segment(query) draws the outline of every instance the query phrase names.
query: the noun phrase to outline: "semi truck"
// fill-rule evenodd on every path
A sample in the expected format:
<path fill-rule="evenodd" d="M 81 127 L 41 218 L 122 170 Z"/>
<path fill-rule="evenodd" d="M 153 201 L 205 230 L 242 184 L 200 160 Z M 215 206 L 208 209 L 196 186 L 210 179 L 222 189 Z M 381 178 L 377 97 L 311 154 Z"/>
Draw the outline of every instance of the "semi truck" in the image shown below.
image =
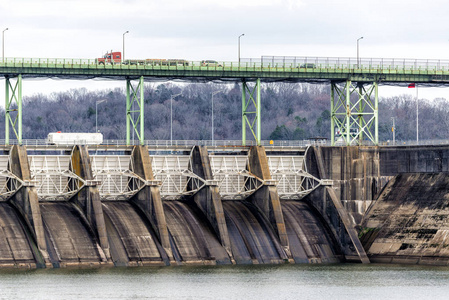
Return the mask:
<path fill-rule="evenodd" d="M 122 61 L 122 56 L 121 52 L 114 52 L 112 51 L 107 53 L 101 58 L 97 58 L 96 61 L 97 64 L 104 64 L 102 65 L 109 64 L 120 64 Z"/>
<path fill-rule="evenodd" d="M 47 143 L 53 145 L 100 145 L 103 141 L 103 135 L 100 133 L 64 133 L 59 131 L 57 132 L 53 132 L 48 134 L 47 139 Z"/>
<path fill-rule="evenodd" d="M 122 53 L 117 51 L 111 51 L 107 53 L 101 58 L 97 58 L 96 61 L 97 64 L 106 65 L 122 64 L 125 65 L 142 65 L 163 66 L 188 66 L 189 62 L 183 59 L 130 59 L 122 60 Z"/>

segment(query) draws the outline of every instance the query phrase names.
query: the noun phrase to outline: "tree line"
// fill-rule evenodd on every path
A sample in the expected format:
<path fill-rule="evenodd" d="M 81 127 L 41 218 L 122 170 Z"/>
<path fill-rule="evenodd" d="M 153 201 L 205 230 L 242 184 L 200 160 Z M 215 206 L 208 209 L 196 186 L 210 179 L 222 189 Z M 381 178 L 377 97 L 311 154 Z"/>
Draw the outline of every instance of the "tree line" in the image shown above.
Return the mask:
<path fill-rule="evenodd" d="M 214 140 L 241 140 L 242 108 L 242 85 L 233 83 L 201 83 L 181 84 L 169 83 L 150 83 L 144 85 L 144 103 L 145 139 L 164 140 L 170 139 L 170 123 L 172 112 L 173 140 L 211 140 L 212 116 L 212 93 L 214 93 Z M 97 91 L 89 91 L 83 88 L 48 95 L 38 94 L 23 98 L 23 139 L 43 139 L 51 132 L 95 132 L 97 119 L 98 130 L 103 134 L 105 139 L 116 140 L 125 140 L 126 128 L 126 89 L 101 90 L 100 86 Z M 316 137 L 330 138 L 330 85 L 295 83 L 280 83 L 263 83 L 261 87 L 262 139 L 285 140 L 301 140 Z M 396 140 L 414 140 L 416 136 L 416 101 L 409 94 L 379 99 L 379 136 L 381 141 L 392 140 L 392 117 L 395 121 Z M 449 139 L 449 101 L 442 97 L 431 101 L 420 100 L 420 139 Z M 0 130 L 4 131 L 5 122 L 0 122 Z M 0 112 L 4 120 L 5 112 L 3 108 Z"/>

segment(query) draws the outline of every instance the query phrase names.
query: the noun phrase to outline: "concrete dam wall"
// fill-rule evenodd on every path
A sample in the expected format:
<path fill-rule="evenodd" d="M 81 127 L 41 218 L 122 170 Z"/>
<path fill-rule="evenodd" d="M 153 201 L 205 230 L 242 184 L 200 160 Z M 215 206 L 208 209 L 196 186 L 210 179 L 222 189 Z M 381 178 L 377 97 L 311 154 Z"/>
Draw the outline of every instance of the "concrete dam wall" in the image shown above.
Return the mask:
<path fill-rule="evenodd" d="M 449 260 L 448 245 L 446 240 L 449 221 L 447 214 L 449 203 L 449 146 L 357 147 L 323 147 L 314 149 L 316 153 L 308 158 L 308 164 L 317 166 L 314 173 L 325 178 L 332 179 L 333 189 L 349 214 L 352 224 L 356 226 L 362 244 L 371 262 L 419 264 L 432 264 L 447 265 Z M 322 201 L 323 197 L 314 192 L 312 201 L 324 216 L 328 216 L 331 221 L 335 212 L 325 206 L 328 201 Z"/>
<path fill-rule="evenodd" d="M 304 150 L 290 155 L 266 155 L 264 147 L 253 147 L 246 153 L 209 153 L 205 147 L 195 147 L 187 154 L 150 155 L 147 148 L 138 146 L 128 155 L 90 155 L 86 146 L 75 146 L 70 154 L 52 155 L 28 154 L 24 146 L 13 146 L 8 155 L 0 156 L 1 177 L 0 228 L 0 267 L 48 268 L 90 266 L 125 266 L 201 264 L 267 264 L 290 263 L 332 263 L 350 260 L 363 261 L 349 237 L 351 232 L 341 228 L 335 229 L 305 197 L 309 193 L 326 188 L 320 180 L 305 171 Z"/>
<path fill-rule="evenodd" d="M 146 147 L 136 146 L 131 153 L 118 155 L 96 155 L 84 146 L 76 146 L 68 153 L 57 155 L 29 154 L 23 146 L 13 146 L 7 155 L 0 155 L 0 267 L 48 268 L 90 266 L 159 266 L 193 264 L 256 264 L 360 262 L 447 263 L 448 259 L 446 240 L 448 189 L 449 147 L 311 147 L 307 149 L 272 150 L 268 152 L 262 147 L 251 147 L 244 151 L 215 152 L 202 147 L 195 147 L 188 153 L 151 154 Z"/>

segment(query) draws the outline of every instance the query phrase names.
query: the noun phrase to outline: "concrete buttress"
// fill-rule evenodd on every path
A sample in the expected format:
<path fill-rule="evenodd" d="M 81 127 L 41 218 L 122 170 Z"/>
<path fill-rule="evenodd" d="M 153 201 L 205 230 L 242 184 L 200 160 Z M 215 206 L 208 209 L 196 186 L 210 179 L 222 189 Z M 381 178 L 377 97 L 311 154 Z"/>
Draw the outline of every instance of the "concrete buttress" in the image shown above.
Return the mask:
<path fill-rule="evenodd" d="M 149 220 L 160 240 L 162 246 L 166 252 L 170 260 L 173 261 L 173 256 L 170 244 L 168 230 L 160 192 L 160 188 L 154 178 L 151 162 L 148 149 L 146 146 L 135 146 L 132 151 L 131 156 L 130 168 L 134 173 L 142 178 L 147 184 L 130 200 L 139 207 Z"/>
<path fill-rule="evenodd" d="M 39 205 L 38 197 L 36 187 L 32 185 L 31 178 L 31 173 L 29 165 L 28 158 L 25 146 L 14 145 L 11 150 L 10 155 L 9 171 L 22 180 L 23 184 L 19 191 L 12 196 L 9 201 L 18 209 L 30 229 L 36 240 L 37 246 L 44 260 L 44 264 L 49 264 L 49 257 L 45 239 L 43 223 Z M 37 252 L 35 255 L 39 255 Z"/>
<path fill-rule="evenodd" d="M 289 254 L 289 242 L 279 197 L 276 186 L 272 184 L 266 184 L 272 179 L 268 165 L 268 161 L 264 146 L 254 146 L 250 148 L 249 155 L 248 171 L 252 174 L 264 181 L 264 185 L 257 190 L 253 195 L 251 195 L 249 200 L 255 204 L 263 213 L 272 225 L 279 236 L 281 245 L 287 250 L 287 254 Z"/>
<path fill-rule="evenodd" d="M 86 146 L 77 145 L 73 148 L 71 158 L 71 163 L 70 165 L 71 171 L 81 178 L 87 183 L 82 186 L 82 188 L 71 200 L 75 202 L 81 209 L 90 225 L 96 232 L 99 242 L 101 248 L 105 257 L 101 257 L 105 262 L 111 258 L 103 211 L 98 187 L 96 182 L 94 181 L 90 158 Z"/>
<path fill-rule="evenodd" d="M 231 245 L 224 214 L 221 198 L 219 191 L 218 185 L 213 183 L 213 174 L 206 146 L 195 146 L 191 153 L 191 166 L 193 173 L 194 173 L 206 181 L 206 185 L 193 196 L 194 202 L 206 216 L 218 236 L 221 243 L 232 259 Z"/>
<path fill-rule="evenodd" d="M 307 197 L 308 201 L 317 209 L 334 233 L 335 236 L 339 242 L 346 257 L 349 258 L 355 255 L 354 250 L 362 263 L 370 263 L 366 253 L 358 237 L 353 220 L 332 187 L 320 187 L 319 189 Z M 306 161 L 307 169 L 320 179 L 329 179 L 324 165 L 322 152 L 320 147 L 311 147 L 306 156 Z M 352 244 L 351 248 L 348 244 Z"/>

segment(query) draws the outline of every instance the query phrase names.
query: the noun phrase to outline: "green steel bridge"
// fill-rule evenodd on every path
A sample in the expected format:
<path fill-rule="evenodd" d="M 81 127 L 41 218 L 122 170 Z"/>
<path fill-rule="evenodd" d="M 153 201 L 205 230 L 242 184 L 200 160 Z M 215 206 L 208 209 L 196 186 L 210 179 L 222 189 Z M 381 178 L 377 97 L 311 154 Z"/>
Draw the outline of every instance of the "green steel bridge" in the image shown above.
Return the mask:
<path fill-rule="evenodd" d="M 422 85 L 449 85 L 449 60 L 385 59 L 326 58 L 298 57 L 264 56 L 258 59 L 243 59 L 239 62 L 222 62 L 204 63 L 199 61 L 150 59 L 146 60 L 130 60 L 114 64 L 99 64 L 96 59 L 7 58 L 3 58 L 0 64 L 0 76 L 5 77 L 5 145 L 10 144 L 10 126 L 19 144 L 22 144 L 22 79 L 40 77 L 71 79 L 81 79 L 104 78 L 126 81 L 126 145 L 130 144 L 131 133 L 134 129 L 140 144 L 144 145 L 144 81 L 179 80 L 202 82 L 209 81 L 242 82 L 242 145 L 246 145 L 246 134 L 248 128 L 258 145 L 261 141 L 261 82 L 298 82 L 329 83 L 331 87 L 330 107 L 331 115 L 331 142 L 335 144 L 335 135 L 334 128 L 338 128 L 342 135 L 344 143 L 348 145 L 368 140 L 376 145 L 379 143 L 378 134 L 378 85 L 406 85 L 413 82 Z M 137 103 L 137 110 L 132 110 L 133 103 Z"/>

